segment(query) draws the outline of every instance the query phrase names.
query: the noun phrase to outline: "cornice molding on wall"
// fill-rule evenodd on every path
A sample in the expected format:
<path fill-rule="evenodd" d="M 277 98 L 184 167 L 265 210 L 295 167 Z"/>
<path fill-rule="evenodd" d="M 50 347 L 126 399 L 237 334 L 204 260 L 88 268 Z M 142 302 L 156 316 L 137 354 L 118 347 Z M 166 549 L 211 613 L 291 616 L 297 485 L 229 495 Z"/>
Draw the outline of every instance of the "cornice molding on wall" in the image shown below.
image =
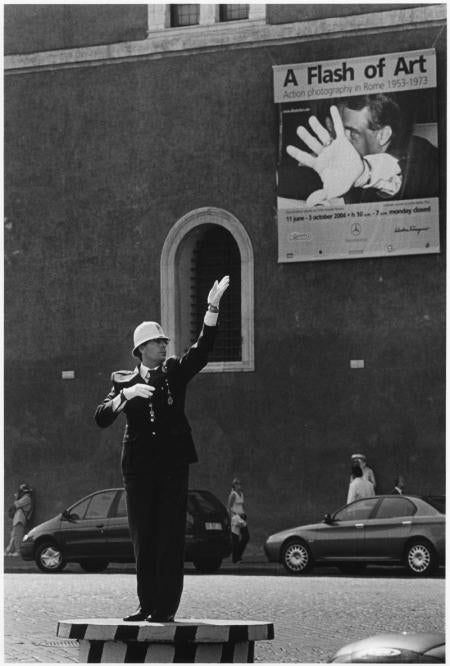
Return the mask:
<path fill-rule="evenodd" d="M 260 21 L 250 21 L 240 24 L 229 25 L 224 23 L 206 26 L 195 26 L 188 28 L 172 28 L 149 33 L 147 39 L 143 40 L 88 47 L 50 51 L 21 55 L 10 55 L 4 57 L 5 74 L 15 74 L 54 69 L 105 65 L 141 58 L 158 58 L 225 49 L 258 47 L 264 45 L 269 45 L 325 39 L 341 34 L 351 34 L 399 28 L 412 29 L 421 24 L 429 25 L 446 21 L 446 5 L 441 4 L 347 16 L 274 25 Z"/>

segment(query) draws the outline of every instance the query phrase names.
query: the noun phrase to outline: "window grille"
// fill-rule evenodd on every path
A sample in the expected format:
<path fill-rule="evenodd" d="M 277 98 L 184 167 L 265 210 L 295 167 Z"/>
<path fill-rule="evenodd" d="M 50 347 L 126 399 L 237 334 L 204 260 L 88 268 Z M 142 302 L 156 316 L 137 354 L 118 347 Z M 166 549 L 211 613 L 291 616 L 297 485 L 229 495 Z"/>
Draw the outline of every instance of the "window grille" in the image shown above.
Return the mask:
<path fill-rule="evenodd" d="M 197 25 L 199 24 L 200 10 L 200 4 L 174 4 L 170 5 L 171 27 L 180 27 L 184 26 Z"/>
<path fill-rule="evenodd" d="M 230 286 L 220 304 L 220 317 L 219 328 L 213 351 L 209 355 L 209 361 L 240 361 L 242 357 L 241 312 L 241 259 L 238 246 L 232 235 L 225 228 L 215 225 L 209 226 L 197 241 L 193 250 L 191 261 L 190 291 L 191 303 L 191 342 L 194 342 L 202 325 L 209 291 L 214 281 L 226 275 L 230 275 Z"/>
<path fill-rule="evenodd" d="M 225 22 L 230 21 L 248 19 L 249 17 L 249 4 L 221 4 L 219 14 L 221 22 Z"/>

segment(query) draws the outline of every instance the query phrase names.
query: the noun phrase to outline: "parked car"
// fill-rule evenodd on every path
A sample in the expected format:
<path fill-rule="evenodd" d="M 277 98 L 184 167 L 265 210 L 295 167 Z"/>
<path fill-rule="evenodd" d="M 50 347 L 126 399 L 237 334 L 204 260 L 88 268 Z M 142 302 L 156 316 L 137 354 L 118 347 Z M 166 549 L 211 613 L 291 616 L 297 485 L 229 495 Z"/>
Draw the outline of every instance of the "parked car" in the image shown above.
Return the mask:
<path fill-rule="evenodd" d="M 336 654 L 327 663 L 445 663 L 445 634 L 438 632 L 405 632 L 396 633 L 385 633 L 357 641 L 340 648 Z"/>
<path fill-rule="evenodd" d="M 30 530 L 24 537 L 21 547 L 21 555 L 24 560 L 34 560 L 42 572 L 60 572 L 68 562 L 78 562 L 85 571 L 96 572 L 104 570 L 110 562 L 135 562 L 128 526 L 125 490 L 119 487 L 95 492 L 78 501 L 56 516 Z M 204 490 L 189 490 L 186 523 L 186 544 L 185 561 L 192 562 L 197 570 L 204 572 L 215 572 L 221 565 L 222 559 L 231 553 L 230 523 L 226 508 L 211 492 Z"/>
<path fill-rule="evenodd" d="M 367 564 L 404 564 L 415 576 L 424 576 L 431 573 L 445 561 L 445 498 L 441 496 L 383 495 L 355 501 L 341 508 L 332 515 L 326 513 L 323 522 L 284 530 L 270 536 L 264 546 L 268 561 L 281 562 L 290 574 L 304 574 L 316 564 L 325 565 L 329 564 L 336 565 L 345 573 L 355 573 L 364 569 Z"/>

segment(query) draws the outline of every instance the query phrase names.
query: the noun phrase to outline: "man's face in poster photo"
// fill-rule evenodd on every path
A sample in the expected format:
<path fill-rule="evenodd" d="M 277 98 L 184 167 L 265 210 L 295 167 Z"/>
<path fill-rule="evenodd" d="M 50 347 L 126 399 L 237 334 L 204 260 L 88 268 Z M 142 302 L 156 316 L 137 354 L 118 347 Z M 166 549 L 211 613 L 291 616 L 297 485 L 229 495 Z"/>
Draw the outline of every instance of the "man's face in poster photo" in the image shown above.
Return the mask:
<path fill-rule="evenodd" d="M 386 152 L 388 146 L 393 132 L 389 126 L 385 126 L 378 129 L 371 129 L 371 112 L 367 106 L 359 110 L 353 110 L 343 105 L 340 110 L 346 136 L 361 156 Z"/>

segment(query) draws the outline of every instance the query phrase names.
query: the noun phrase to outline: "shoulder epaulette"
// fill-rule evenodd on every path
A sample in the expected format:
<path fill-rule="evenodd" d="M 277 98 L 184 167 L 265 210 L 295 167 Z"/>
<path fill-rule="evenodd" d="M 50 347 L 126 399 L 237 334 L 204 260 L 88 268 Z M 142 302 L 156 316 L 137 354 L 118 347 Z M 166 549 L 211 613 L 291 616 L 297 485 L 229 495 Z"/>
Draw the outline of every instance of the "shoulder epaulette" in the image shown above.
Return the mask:
<path fill-rule="evenodd" d="M 120 370 L 118 371 L 114 371 L 111 375 L 111 381 L 120 382 L 128 381 L 130 379 L 136 374 L 136 370 Z"/>

